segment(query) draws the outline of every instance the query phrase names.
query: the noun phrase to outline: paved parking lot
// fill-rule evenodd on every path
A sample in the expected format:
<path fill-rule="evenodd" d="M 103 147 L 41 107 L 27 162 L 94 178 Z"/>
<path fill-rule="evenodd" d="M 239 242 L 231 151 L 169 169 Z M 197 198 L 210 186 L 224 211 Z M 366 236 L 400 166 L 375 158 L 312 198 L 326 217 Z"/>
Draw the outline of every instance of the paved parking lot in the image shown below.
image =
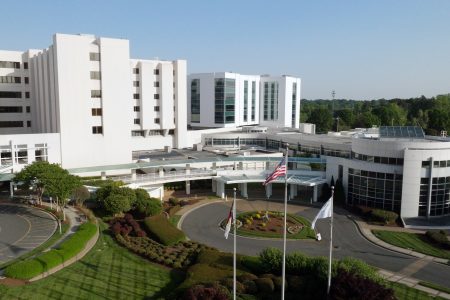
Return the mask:
<path fill-rule="evenodd" d="M 4 263 L 32 250 L 46 241 L 53 234 L 57 227 L 57 223 L 52 216 L 45 212 L 35 208 L 26 206 L 11 204 L 0 204 L 0 263 Z"/>

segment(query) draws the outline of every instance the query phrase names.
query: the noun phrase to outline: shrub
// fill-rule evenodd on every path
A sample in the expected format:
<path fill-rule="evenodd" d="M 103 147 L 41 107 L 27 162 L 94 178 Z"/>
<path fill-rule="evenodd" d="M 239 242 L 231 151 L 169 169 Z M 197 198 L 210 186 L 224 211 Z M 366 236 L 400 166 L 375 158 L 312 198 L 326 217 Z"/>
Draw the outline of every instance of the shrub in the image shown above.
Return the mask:
<path fill-rule="evenodd" d="M 396 299 L 393 290 L 386 287 L 370 279 L 366 278 L 359 277 L 344 271 L 339 273 L 339 275 L 333 278 L 333 283 L 330 290 L 331 298 L 334 299 L 355 299 L 376 300 L 380 299 L 387 300 L 391 300 Z"/>
<path fill-rule="evenodd" d="M 249 256 L 244 256 L 241 260 L 241 264 L 243 265 L 251 271 L 256 274 L 260 274 L 266 272 L 265 269 L 265 267 L 261 261 L 259 257 Z"/>
<path fill-rule="evenodd" d="M 259 279 L 255 279 L 254 281 L 256 284 L 260 293 L 272 293 L 275 289 L 274 283 L 273 282 L 271 278 L 257 278 Z"/>
<path fill-rule="evenodd" d="M 165 245 L 169 246 L 174 244 L 185 239 L 185 235 L 182 231 L 178 229 L 169 222 L 165 216 L 161 215 L 157 215 L 146 218 L 144 223 L 147 230 L 159 241 Z"/>
<path fill-rule="evenodd" d="M 346 257 L 337 262 L 338 275 L 341 272 L 346 272 L 355 276 L 370 279 L 377 282 L 381 282 L 382 280 L 380 276 L 377 273 L 375 268 L 358 259 L 353 258 L 349 257 Z"/>
<path fill-rule="evenodd" d="M 232 292 L 233 290 L 233 282 L 234 284 L 233 278 L 224 278 L 226 279 L 222 279 L 220 282 L 224 287 L 228 288 L 228 290 Z M 239 295 L 240 294 L 245 292 L 245 287 L 241 282 L 237 281 L 236 282 L 236 291 Z"/>
<path fill-rule="evenodd" d="M 174 197 L 170 197 L 168 201 L 169 201 L 169 203 L 173 206 L 179 205 L 179 201 L 180 202 L 178 198 Z"/>
<path fill-rule="evenodd" d="M 371 218 L 375 221 L 383 222 L 385 224 L 391 224 L 395 222 L 398 218 L 398 214 L 394 212 L 390 211 L 383 210 L 379 209 L 373 209 L 370 214 Z"/>
<path fill-rule="evenodd" d="M 446 232 L 443 230 L 435 231 L 437 230 L 431 230 L 426 232 L 426 236 L 431 242 L 436 244 L 441 247 L 445 249 L 450 249 L 450 242 L 447 237 Z"/>
<path fill-rule="evenodd" d="M 290 274 L 296 274 L 298 275 L 303 273 L 302 271 L 304 270 L 308 262 L 309 258 L 303 254 L 298 252 L 294 252 L 286 255 L 286 272 Z"/>
<path fill-rule="evenodd" d="M 176 206 L 171 207 L 168 212 L 170 216 L 174 216 L 176 213 L 177 212 L 181 209 L 181 206 L 180 205 L 176 205 Z"/>
<path fill-rule="evenodd" d="M 111 194 L 104 200 L 103 205 L 104 209 L 109 213 L 113 215 L 127 211 L 131 210 L 131 206 L 128 198 L 122 195 L 116 194 Z"/>
<path fill-rule="evenodd" d="M 287 277 L 287 281 L 289 286 L 289 290 L 295 292 L 300 292 L 302 289 L 303 281 L 301 277 L 296 275 L 292 275 L 294 276 L 289 276 Z"/>
<path fill-rule="evenodd" d="M 275 273 L 276 271 L 277 275 L 280 272 L 282 264 L 282 251 L 276 248 L 267 248 L 263 250 L 262 250 L 260 254 L 259 253 L 259 258 L 263 267 L 263 269 L 267 272 Z"/>
<path fill-rule="evenodd" d="M 243 281 L 243 285 L 246 293 L 250 294 L 254 294 L 258 293 L 258 288 L 255 282 L 256 281 L 250 280 L 245 280 L 247 281 Z"/>
<path fill-rule="evenodd" d="M 80 186 L 76 188 L 75 189 L 72 193 L 72 196 L 75 200 L 77 205 L 81 205 L 85 202 L 84 201 L 90 198 L 90 193 L 88 189 L 84 186 Z"/>
<path fill-rule="evenodd" d="M 245 281 L 250 280 L 254 280 L 258 278 L 257 276 L 251 273 L 245 273 L 243 274 L 242 274 L 238 276 L 237 275 L 237 280 L 241 282 L 242 284 Z"/>
<path fill-rule="evenodd" d="M 282 287 L 282 283 L 283 281 L 282 277 L 275 277 L 273 278 L 272 278 L 275 288 L 276 291 L 281 291 Z M 285 290 L 288 290 L 288 284 L 286 280 L 285 281 Z"/>
<path fill-rule="evenodd" d="M 78 254 L 85 246 L 88 241 L 95 235 L 97 228 L 95 224 L 91 223 L 83 223 L 76 232 L 68 238 L 68 239 L 61 243 L 58 249 L 53 249 L 38 256 L 8 266 L 5 270 L 5 275 L 12 278 L 23 279 L 25 280 L 30 279 L 59 265 Z"/>
<path fill-rule="evenodd" d="M 194 285 L 186 290 L 184 294 L 181 299 L 190 300 L 204 299 L 217 300 L 226 300 L 231 298 L 227 290 L 219 285 Z"/>
<path fill-rule="evenodd" d="M 120 187 L 114 184 L 110 184 L 100 188 L 96 193 L 97 197 L 100 204 L 107 212 L 112 213 L 116 213 L 125 212 L 131 209 L 134 205 L 136 201 L 136 196 L 135 191 L 127 187 Z M 114 196 L 112 199 L 109 197 Z M 117 196 L 121 196 L 120 198 Z"/>

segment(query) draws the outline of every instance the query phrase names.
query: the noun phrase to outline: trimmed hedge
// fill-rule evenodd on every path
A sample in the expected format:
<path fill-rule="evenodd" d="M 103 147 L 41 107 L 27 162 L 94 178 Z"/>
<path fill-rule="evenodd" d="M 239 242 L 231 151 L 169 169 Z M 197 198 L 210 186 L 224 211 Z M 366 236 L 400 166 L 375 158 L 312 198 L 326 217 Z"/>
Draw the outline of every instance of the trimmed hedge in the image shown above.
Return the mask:
<path fill-rule="evenodd" d="M 4 274 L 8 277 L 27 280 L 37 276 L 59 265 L 77 255 L 82 250 L 83 250 L 87 243 L 95 234 L 97 230 L 96 224 L 90 223 L 83 223 L 76 232 L 63 242 L 60 245 L 57 249 L 53 249 L 34 258 L 18 262 L 7 267 Z"/>
<path fill-rule="evenodd" d="M 448 240 L 446 232 L 443 230 L 435 231 L 437 230 L 431 230 L 426 232 L 426 237 L 432 242 L 445 249 L 449 249 L 450 251 L 450 241 Z"/>
<path fill-rule="evenodd" d="M 370 214 L 371 218 L 375 220 L 376 221 L 382 222 L 386 224 L 390 224 L 395 223 L 398 218 L 399 217 L 397 213 L 390 211 L 383 210 L 379 209 L 373 209 Z"/>
<path fill-rule="evenodd" d="M 152 216 L 145 219 L 144 224 L 148 232 L 152 235 L 159 241 L 163 244 L 169 246 L 173 245 L 181 241 L 185 240 L 185 234 L 180 230 L 170 223 L 168 219 L 163 215 L 155 215 L 157 216 Z"/>

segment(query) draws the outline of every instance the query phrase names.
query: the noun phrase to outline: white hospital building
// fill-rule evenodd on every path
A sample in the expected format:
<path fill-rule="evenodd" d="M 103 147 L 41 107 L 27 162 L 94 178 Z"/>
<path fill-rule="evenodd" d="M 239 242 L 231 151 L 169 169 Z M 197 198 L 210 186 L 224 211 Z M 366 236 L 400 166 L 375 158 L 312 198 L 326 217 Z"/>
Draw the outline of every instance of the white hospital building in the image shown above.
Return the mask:
<path fill-rule="evenodd" d="M 301 79 L 292 76 L 246 75 L 228 72 L 204 73 L 187 75 L 187 64 L 185 60 L 147 60 L 130 58 L 129 40 L 80 35 L 55 34 L 51 44 L 47 49 L 20 51 L 0 51 L 0 181 L 10 180 L 12 175 L 31 162 L 42 160 L 58 163 L 77 174 L 88 175 L 106 175 L 129 174 L 136 179 L 136 169 L 153 168 L 154 181 L 162 188 L 166 169 L 176 170 L 177 180 L 185 180 L 187 190 L 191 179 L 213 179 L 213 188 L 222 198 L 227 184 L 240 183 L 242 195 L 246 194 L 246 184 L 254 178 L 260 181 L 279 158 L 279 150 L 289 144 L 290 154 L 297 157 L 291 166 L 292 178 L 289 191 L 291 199 L 301 197 L 302 188 L 314 188 L 313 199 L 317 201 L 319 186 L 333 179 L 340 179 L 346 192 L 346 202 L 396 211 L 404 218 L 450 216 L 450 139 L 425 136 L 419 127 L 389 127 L 365 129 L 319 135 L 314 134 L 312 124 L 299 124 L 300 109 Z M 201 159 L 188 155 L 177 161 L 139 162 L 140 153 L 158 149 L 183 149 L 193 147 L 212 151 Z M 326 170 L 311 170 L 305 154 L 314 156 L 309 162 L 326 163 Z M 212 153 L 221 153 L 221 157 L 214 157 Z M 260 153 L 249 157 L 251 151 Z"/>

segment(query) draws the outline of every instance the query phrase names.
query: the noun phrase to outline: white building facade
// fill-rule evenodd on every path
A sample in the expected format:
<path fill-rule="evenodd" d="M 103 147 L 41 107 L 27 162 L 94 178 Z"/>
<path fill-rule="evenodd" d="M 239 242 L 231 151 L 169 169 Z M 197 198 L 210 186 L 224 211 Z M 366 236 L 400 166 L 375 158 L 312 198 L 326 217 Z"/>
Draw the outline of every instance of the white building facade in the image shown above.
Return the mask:
<path fill-rule="evenodd" d="M 189 144 L 186 138 L 186 61 L 182 60 L 170 61 L 130 59 L 129 40 L 97 37 L 90 35 L 77 35 L 55 34 L 53 38 L 53 44 L 44 50 L 31 50 L 24 52 L 0 51 L 0 132 L 4 134 L 37 133 L 59 133 L 60 142 L 59 161 L 64 168 L 82 167 L 86 166 L 131 163 L 133 151 L 160 149 L 166 147 L 185 147 Z"/>
<path fill-rule="evenodd" d="M 191 127 L 210 128 L 218 127 L 227 128 L 261 124 L 272 127 L 299 127 L 300 105 L 300 91 L 301 79 L 289 76 L 283 76 L 277 77 L 253 75 L 243 75 L 236 73 L 220 72 L 218 73 L 211 73 L 189 74 L 188 79 L 187 97 L 188 101 L 188 122 Z"/>

